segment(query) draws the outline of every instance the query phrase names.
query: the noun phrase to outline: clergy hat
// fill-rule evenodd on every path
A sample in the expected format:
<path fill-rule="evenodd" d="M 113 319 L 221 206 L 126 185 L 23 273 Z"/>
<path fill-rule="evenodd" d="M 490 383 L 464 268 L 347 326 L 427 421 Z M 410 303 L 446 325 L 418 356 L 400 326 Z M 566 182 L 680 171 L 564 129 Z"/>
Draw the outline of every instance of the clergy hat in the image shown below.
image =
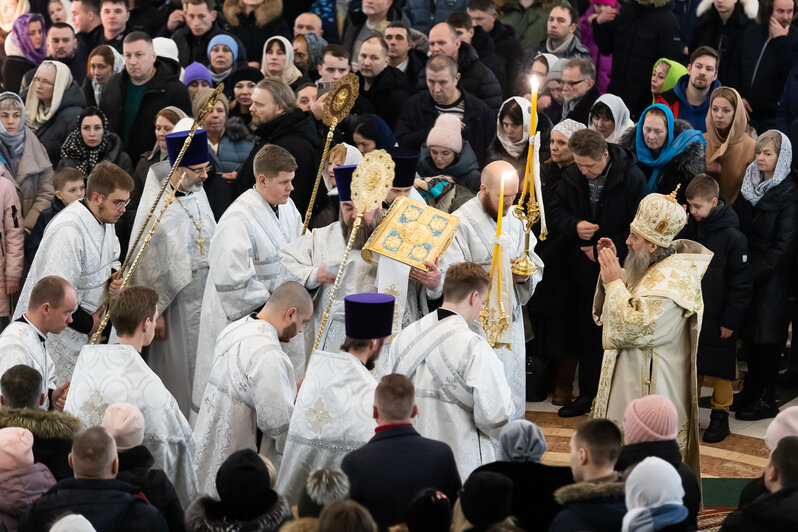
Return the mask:
<path fill-rule="evenodd" d="M 338 191 L 339 201 L 351 201 L 351 183 L 354 171 L 357 167 L 356 163 L 355 165 L 350 165 L 335 167 L 334 170 L 336 185 Z"/>
<path fill-rule="evenodd" d="M 687 216 L 683 208 L 676 200 L 676 195 L 680 185 L 669 195 L 654 193 L 649 194 L 642 199 L 638 207 L 635 217 L 630 226 L 631 230 L 644 239 L 662 248 L 669 248 L 676 236 L 686 224 Z"/>
<path fill-rule="evenodd" d="M 395 300 L 394 295 L 378 293 L 362 293 L 345 296 L 345 328 L 346 336 L 353 339 L 376 339 L 388 337 L 392 334 L 392 330 Z"/>
<path fill-rule="evenodd" d="M 193 166 L 203 164 L 209 162 L 209 151 L 206 131 L 202 129 L 197 129 L 180 163 L 181 167 Z M 166 136 L 166 141 L 168 154 L 170 165 L 174 165 L 175 161 L 183 146 L 185 139 L 189 136 L 189 131 L 174 132 Z"/>
<path fill-rule="evenodd" d="M 388 152 L 395 164 L 395 174 L 392 187 L 401 188 L 412 187 L 414 184 L 419 157 L 419 151 L 401 147 L 392 147 L 385 150 Z"/>

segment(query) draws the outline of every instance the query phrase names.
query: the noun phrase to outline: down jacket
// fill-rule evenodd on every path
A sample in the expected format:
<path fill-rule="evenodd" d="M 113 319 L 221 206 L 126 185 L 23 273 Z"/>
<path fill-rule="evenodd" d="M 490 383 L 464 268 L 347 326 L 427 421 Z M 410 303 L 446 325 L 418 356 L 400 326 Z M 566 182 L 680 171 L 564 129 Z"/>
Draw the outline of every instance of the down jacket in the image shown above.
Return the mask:
<path fill-rule="evenodd" d="M 291 508 L 285 498 L 279 497 L 277 502 L 265 513 L 253 520 L 247 522 L 233 521 L 227 521 L 218 511 L 218 501 L 208 497 L 201 497 L 189 505 L 186 511 L 186 530 L 190 532 L 277 532 L 283 524 L 292 519 Z"/>
<path fill-rule="evenodd" d="M 0 491 L 3 495 L 0 499 L 0 522 L 10 532 L 16 532 L 19 519 L 31 503 L 51 488 L 56 482 L 52 474 L 44 464 L 35 463 L 17 469 L 0 471 Z"/>
<path fill-rule="evenodd" d="M 10 298 L 5 289 L 7 281 L 16 281 L 20 284 L 23 267 L 23 253 L 24 233 L 20 202 L 12 180 L 0 177 L 0 209 L 2 209 L 2 217 L 0 221 L 0 317 L 7 317 L 11 315 L 11 303 Z M 4 173 L 5 168 L 0 165 L 0 173 Z M 6 173 L 4 177 L 10 177 Z"/>

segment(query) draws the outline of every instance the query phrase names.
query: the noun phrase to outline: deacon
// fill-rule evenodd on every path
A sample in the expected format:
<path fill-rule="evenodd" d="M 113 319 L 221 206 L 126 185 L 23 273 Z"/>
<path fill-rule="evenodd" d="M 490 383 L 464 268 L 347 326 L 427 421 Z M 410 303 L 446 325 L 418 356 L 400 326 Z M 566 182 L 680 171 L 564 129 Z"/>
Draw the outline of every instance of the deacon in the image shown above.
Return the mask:
<path fill-rule="evenodd" d="M 60 334 L 71 322 L 73 313 L 77 305 L 77 291 L 62 278 L 55 276 L 46 276 L 36 283 L 31 292 L 27 311 L 18 319 L 8 325 L 0 334 L 0 376 L 11 367 L 22 364 L 37 370 L 42 377 L 42 393 L 45 398 L 42 406 L 46 409 L 51 405 L 54 409 L 63 410 L 65 398 L 64 391 L 67 387 L 67 382 L 57 387 L 55 365 L 47 351 L 46 340 L 48 334 Z"/>
<path fill-rule="evenodd" d="M 269 297 L 276 286 L 279 269 L 279 251 L 283 246 L 299 237 L 302 227 L 302 218 L 289 195 L 293 189 L 292 182 L 297 166 L 295 159 L 287 150 L 276 145 L 267 144 L 260 149 L 254 159 L 255 186 L 238 197 L 222 216 L 218 223 L 210 245 L 208 278 L 203 297 L 191 413 L 192 419 L 197 415 L 214 358 L 214 347 L 220 332 L 230 324 L 258 310 Z"/>
<path fill-rule="evenodd" d="M 32 263 L 13 318 L 18 320 L 29 307 L 33 288 L 42 278 L 54 275 L 62 278 L 77 291 L 77 304 L 72 315 L 72 321 L 60 334 L 47 334 L 46 347 L 55 365 L 57 383 L 61 385 L 69 380 L 81 349 L 89 340 L 89 335 L 97 330 L 105 311 L 103 304 L 107 297 L 118 293 L 122 278 L 112 274 L 119 266 L 120 248 L 114 225 L 124 213 L 134 185 L 132 178 L 115 164 L 103 161 L 95 166 L 87 181 L 85 199 L 73 202 L 62 210 L 46 227 L 39 249 Z"/>
<path fill-rule="evenodd" d="M 210 170 L 206 131 L 199 129 L 195 134 L 181 161 L 157 206 L 133 255 L 140 250 L 147 234 L 163 208 L 167 196 L 176 190 L 173 204 L 168 207 L 131 277 L 130 283 L 153 288 L 159 295 L 158 309 L 159 313 L 155 338 L 148 352 L 148 363 L 175 397 L 184 415 L 189 416 L 203 295 L 208 275 L 208 247 L 215 228 L 215 220 L 203 186 Z M 189 133 L 186 129 L 191 125 L 191 119 L 183 119 L 166 138 L 169 162 L 158 163 L 150 168 L 132 232 L 136 236 L 145 222 L 147 213 L 182 148 Z M 135 239 L 132 235 L 131 247 Z"/>
<path fill-rule="evenodd" d="M 712 252 L 690 240 L 673 240 L 687 222 L 684 208 L 676 202 L 675 190 L 671 195 L 649 194 L 640 203 L 627 240 L 628 254 L 621 270 L 615 246 L 609 238 L 601 238 L 597 245 L 601 275 L 594 301 L 596 323 L 603 326 L 602 336 L 605 349 L 598 392 L 591 416 L 610 419 L 620 426 L 626 406 L 633 400 L 649 394 L 657 394 L 669 398 L 677 408 L 679 433 L 677 439 L 685 461 L 699 477 L 698 398 L 696 391 L 696 357 L 703 310 L 701 280 L 712 258 Z"/>
<path fill-rule="evenodd" d="M 144 444 L 155 458 L 153 468 L 163 470 L 173 483 L 183 506 L 187 506 L 197 494 L 197 480 L 193 465 L 195 449 L 190 426 L 172 396 L 155 373 L 150 369 L 141 357 L 141 350 L 154 339 L 159 296 L 154 290 L 139 286 L 133 286 L 121 290 L 111 303 L 110 316 L 116 330 L 118 344 L 87 345 L 82 349 L 72 379 L 64 410 L 80 419 L 86 427 L 101 425 L 107 406 L 119 403 L 129 403 L 141 410 L 145 420 Z"/>
<path fill-rule="evenodd" d="M 506 314 L 510 323 L 495 347 L 497 355 L 502 362 L 515 406 L 511 418 L 518 419 L 523 417 L 525 410 L 525 369 L 526 353 L 522 306 L 529 301 L 536 285 L 543 277 L 543 262 L 533 251 L 536 241 L 534 234 L 530 234 L 529 255 L 538 270 L 531 276 L 523 276 L 511 273 L 511 264 L 523 253 L 525 236 L 522 223 L 513 213 L 513 203 L 519 192 L 519 178 L 513 166 L 505 161 L 497 161 L 487 165 L 482 172 L 480 189 L 477 195 L 453 213 L 460 221 L 457 233 L 451 245 L 444 254 L 443 263 L 475 262 L 490 272 L 496 235 L 499 206 L 503 201 L 502 236 L 502 263 L 496 266 L 502 270 L 502 285 L 498 286 L 498 274 L 492 279 L 491 291 L 495 293 L 501 291 Z M 502 197 L 502 179 L 504 184 Z"/>
<path fill-rule="evenodd" d="M 306 374 L 299 391 L 290 423 L 282 462 L 276 488 L 292 505 L 296 503 L 309 473 L 321 468 L 339 468 L 342 460 L 346 454 L 364 445 L 373 436 L 376 426 L 373 416 L 374 393 L 378 383 L 371 371 L 380 355 L 386 339 L 391 335 L 395 300 L 390 294 L 362 293 L 347 296 L 344 301 L 345 311 L 345 338 L 339 350 L 316 350 L 309 362 Z"/>
<path fill-rule="evenodd" d="M 469 329 L 478 318 L 487 294 L 490 281 L 489 275 L 481 266 L 474 263 L 459 263 L 448 268 L 443 287 L 443 303 L 441 307 L 404 329 L 391 344 L 390 353 L 380 365 L 386 374 L 399 373 L 406 375 L 415 387 L 419 412 L 414 422 L 419 432 L 428 438 L 445 442 L 452 448 L 461 478 L 466 478 L 479 466 L 499 459 L 494 453 L 494 445 L 498 440 L 499 432 L 513 414 L 515 408 L 502 364 L 485 338 Z"/>
<path fill-rule="evenodd" d="M 241 449 L 251 449 L 267 457 L 279 469 L 297 389 L 293 365 L 279 344 L 301 333 L 312 315 L 313 305 L 308 292 L 300 284 L 289 281 L 277 287 L 261 310 L 238 320 L 224 329 L 217 340 L 213 365 L 201 404 L 194 434 L 197 449 L 195 464 L 201 493 L 211 496 L 216 496 L 215 478 L 219 467 L 234 452 Z"/>

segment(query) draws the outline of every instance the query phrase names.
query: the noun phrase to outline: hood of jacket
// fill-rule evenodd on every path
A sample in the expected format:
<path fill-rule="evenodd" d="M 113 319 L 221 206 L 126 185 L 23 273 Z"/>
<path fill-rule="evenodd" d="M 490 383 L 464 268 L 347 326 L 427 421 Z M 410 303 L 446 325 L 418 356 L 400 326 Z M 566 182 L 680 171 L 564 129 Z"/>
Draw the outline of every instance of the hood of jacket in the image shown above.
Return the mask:
<path fill-rule="evenodd" d="M 625 497 L 625 485 L 620 475 L 616 473 L 611 480 L 606 480 L 602 482 L 580 482 L 560 488 L 554 492 L 555 500 L 564 506 L 564 511 L 572 512 L 583 522 L 589 526 L 589 530 L 602 531 L 617 530 L 626 512 Z"/>
<path fill-rule="evenodd" d="M 568 503 L 587 502 L 602 499 L 614 498 L 619 496 L 623 497 L 625 493 L 625 485 L 619 473 L 616 473 L 610 477 L 597 481 L 588 481 L 578 482 L 562 487 L 555 491 L 554 498 L 559 504 L 564 505 Z"/>
<path fill-rule="evenodd" d="M 312 143 L 315 149 L 320 145 L 320 141 L 318 137 L 318 132 L 314 118 L 309 112 L 305 112 L 295 107 L 294 110 L 279 116 L 260 126 L 255 130 L 255 134 L 262 139 L 268 142 L 274 139 L 289 135 L 302 137 Z"/>
<path fill-rule="evenodd" d="M 82 109 L 85 105 L 81 87 L 73 80 L 64 92 L 59 109 L 60 112 L 70 107 L 77 107 Z M 76 124 L 70 124 L 71 127 Z"/>
<path fill-rule="evenodd" d="M 688 107 L 694 110 L 694 112 L 698 112 L 706 114 L 708 110 L 712 92 L 722 85 L 719 80 L 714 80 L 710 88 L 706 99 L 698 106 L 694 106 L 688 102 L 686 91 L 689 80 L 689 75 L 686 75 L 681 76 L 673 88 L 674 94 L 680 99 L 680 106 Z"/>
<path fill-rule="evenodd" d="M 729 20 L 732 20 L 738 12 L 742 12 L 747 18 L 752 19 L 756 17 L 758 9 L 758 0 L 740 0 L 736 2 L 733 13 Z M 713 8 L 713 0 L 701 0 L 696 10 L 696 15 L 699 17 L 713 9 L 717 15 L 717 10 Z"/>
<path fill-rule="evenodd" d="M 0 471 L 0 491 L 3 495 L 0 499 L 0 513 L 16 517 L 21 516 L 31 503 L 51 488 L 57 482 L 45 464 L 35 463 L 24 467 L 7 471 Z"/>
<path fill-rule="evenodd" d="M 36 438 L 49 439 L 66 439 L 71 440 L 83 427 L 81 421 L 76 417 L 63 412 L 37 409 L 1 407 L 0 412 L 0 427 L 18 427 L 28 429 Z"/>
<path fill-rule="evenodd" d="M 221 519 L 217 508 L 219 501 L 209 497 L 200 497 L 190 504 L 186 511 L 186 530 L 203 530 L 212 532 L 234 530 L 245 530 L 253 532 L 260 531 L 271 531 L 278 530 L 281 525 L 293 517 L 290 505 L 284 497 L 279 496 L 277 502 L 265 513 L 253 520 L 245 522 L 232 522 Z"/>
<path fill-rule="evenodd" d="M 739 530 L 745 530 L 745 526 L 749 520 L 758 525 L 762 525 L 762 530 L 766 526 L 773 530 L 789 530 L 794 529 L 796 521 L 798 521 L 798 484 L 782 489 L 775 493 L 766 493 L 761 495 L 737 512 L 742 514 L 742 522 Z"/>
<path fill-rule="evenodd" d="M 148 448 L 142 445 L 118 451 L 119 465 L 119 469 L 120 473 L 124 471 L 138 470 L 142 470 L 146 473 L 154 464 L 154 458 Z"/>

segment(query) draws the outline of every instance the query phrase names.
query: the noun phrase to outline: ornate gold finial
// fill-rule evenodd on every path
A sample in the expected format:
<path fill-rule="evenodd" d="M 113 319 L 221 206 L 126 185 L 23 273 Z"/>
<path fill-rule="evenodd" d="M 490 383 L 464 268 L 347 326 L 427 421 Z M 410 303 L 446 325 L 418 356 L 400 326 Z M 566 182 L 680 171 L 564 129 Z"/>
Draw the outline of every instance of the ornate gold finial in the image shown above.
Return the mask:
<path fill-rule="evenodd" d="M 680 182 L 671 194 L 667 195 L 666 198 L 669 202 L 670 201 L 674 203 L 677 203 L 676 197 L 677 193 L 681 186 Z"/>
<path fill-rule="evenodd" d="M 364 213 L 380 206 L 386 197 L 392 186 L 395 169 L 395 163 L 389 154 L 383 149 L 371 151 L 361 160 L 354 172 L 351 183 L 351 198 L 360 213 Z"/>
<path fill-rule="evenodd" d="M 207 116 L 213 109 L 223 91 L 224 87 L 224 83 L 221 83 L 216 87 L 211 95 L 204 105 L 199 109 L 197 120 L 196 118 L 195 123 L 202 127 L 202 123 Z"/>
<path fill-rule="evenodd" d="M 350 112 L 355 103 L 359 93 L 359 78 L 354 74 L 351 73 L 344 76 L 334 83 L 331 88 L 324 103 L 322 123 L 333 128 L 333 124 L 339 124 Z"/>

